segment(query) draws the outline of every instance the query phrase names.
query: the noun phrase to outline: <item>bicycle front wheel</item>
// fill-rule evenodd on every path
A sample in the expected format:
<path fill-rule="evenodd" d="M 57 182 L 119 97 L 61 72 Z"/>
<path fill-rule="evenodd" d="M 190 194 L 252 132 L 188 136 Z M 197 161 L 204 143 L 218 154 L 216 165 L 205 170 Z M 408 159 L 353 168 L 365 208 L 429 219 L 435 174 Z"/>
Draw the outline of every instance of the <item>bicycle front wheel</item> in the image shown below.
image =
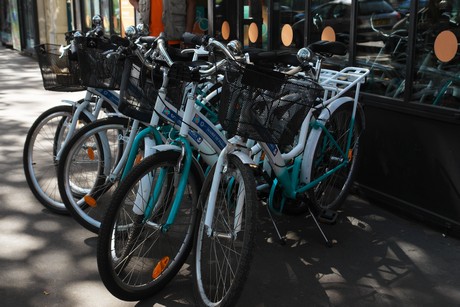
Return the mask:
<path fill-rule="evenodd" d="M 319 134 L 316 135 L 313 143 L 313 156 L 309 158 L 311 167 L 310 177 L 312 181 L 329 172 L 331 174 L 327 176 L 311 189 L 309 193 L 309 197 L 316 209 L 320 210 L 324 209 L 335 210 L 339 210 L 348 195 L 354 179 L 359 159 L 359 141 L 362 130 L 362 120 L 358 111 L 355 119 L 352 118 L 352 104 L 343 104 L 332 113 L 325 126 L 326 130 L 320 130 Z M 349 146 L 346 145 L 350 141 Z M 326 133 L 327 130 L 330 134 Z"/>
<path fill-rule="evenodd" d="M 43 206 L 55 213 L 62 214 L 67 214 L 68 212 L 59 194 L 57 178 L 57 166 L 58 162 L 56 156 L 61 149 L 66 136 L 74 113 L 74 107 L 62 105 L 51 108 L 40 115 L 35 121 L 29 130 L 25 142 L 23 152 L 23 164 L 25 176 L 30 189 Z M 77 129 L 91 121 L 86 114 L 81 113 Z"/>
<path fill-rule="evenodd" d="M 58 182 L 60 194 L 67 209 L 77 222 L 89 230 L 96 233 L 99 231 L 100 224 L 111 196 L 110 192 L 115 189 L 114 184 L 117 178 L 110 179 L 113 168 L 117 165 L 125 147 L 124 138 L 129 122 L 128 118 L 114 117 L 97 120 L 83 128 L 73 136 L 63 151 L 58 169 Z"/>
<path fill-rule="evenodd" d="M 201 181 L 196 169 L 192 168 L 186 182 L 185 191 L 179 191 L 177 187 L 181 176 L 177 171 L 180 167 L 180 153 L 172 151 L 160 152 L 148 157 L 132 170 L 119 186 L 113 197 L 105 217 L 101 225 L 97 253 L 97 263 L 100 276 L 107 289 L 117 298 L 128 301 L 136 301 L 152 296 L 166 285 L 178 272 L 182 267 L 191 251 L 193 240 L 193 232 L 196 216 L 196 209 Z M 176 212 L 172 205 L 177 195 L 181 195 L 182 199 Z M 169 219 L 174 216 L 173 222 Z"/>
<path fill-rule="evenodd" d="M 256 194 L 255 179 L 250 167 L 242 163 L 236 156 L 230 155 L 228 159 L 228 163 L 224 168 L 219 184 L 211 229 L 206 228 L 204 222 L 208 206 L 208 199 L 215 170 L 215 166 L 207 176 L 200 196 L 199 207 L 203 210 L 201 220 L 195 234 L 194 269 L 194 291 L 196 299 L 200 306 L 230 306 L 236 303 L 248 274 L 251 260 L 256 224 L 256 206 L 258 202 Z"/>

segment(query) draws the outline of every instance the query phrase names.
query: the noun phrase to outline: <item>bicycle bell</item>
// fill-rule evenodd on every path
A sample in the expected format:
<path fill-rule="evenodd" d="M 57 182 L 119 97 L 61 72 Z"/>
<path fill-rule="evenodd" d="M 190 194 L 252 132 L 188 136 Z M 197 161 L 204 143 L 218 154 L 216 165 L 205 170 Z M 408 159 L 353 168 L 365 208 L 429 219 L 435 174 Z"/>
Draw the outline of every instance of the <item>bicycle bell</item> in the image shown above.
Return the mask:
<path fill-rule="evenodd" d="M 227 48 L 235 55 L 238 55 L 242 53 L 242 49 L 243 49 L 241 42 L 237 40 L 232 40 L 227 44 Z"/>
<path fill-rule="evenodd" d="M 311 61 L 313 57 L 313 53 L 310 50 L 310 49 L 304 47 L 304 48 L 299 49 L 297 53 L 297 58 L 299 61 L 301 63 L 309 61 Z"/>
<path fill-rule="evenodd" d="M 102 15 L 95 15 L 92 19 L 92 24 L 93 28 L 97 26 L 103 26 L 103 20 L 101 16 Z"/>

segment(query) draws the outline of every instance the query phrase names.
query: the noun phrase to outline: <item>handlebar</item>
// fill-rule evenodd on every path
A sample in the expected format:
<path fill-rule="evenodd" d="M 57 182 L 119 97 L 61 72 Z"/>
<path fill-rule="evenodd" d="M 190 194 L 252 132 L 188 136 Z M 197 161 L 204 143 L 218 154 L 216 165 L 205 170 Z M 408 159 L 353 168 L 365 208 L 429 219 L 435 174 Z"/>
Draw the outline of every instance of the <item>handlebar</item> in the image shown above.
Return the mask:
<path fill-rule="evenodd" d="M 209 50 L 216 48 L 223 52 L 226 58 L 229 59 L 236 61 L 237 60 L 235 56 L 225 45 L 213 38 L 207 35 L 200 35 L 187 32 L 185 33 L 184 33 L 182 37 L 182 41 L 187 44 L 191 44 L 203 46 Z"/>

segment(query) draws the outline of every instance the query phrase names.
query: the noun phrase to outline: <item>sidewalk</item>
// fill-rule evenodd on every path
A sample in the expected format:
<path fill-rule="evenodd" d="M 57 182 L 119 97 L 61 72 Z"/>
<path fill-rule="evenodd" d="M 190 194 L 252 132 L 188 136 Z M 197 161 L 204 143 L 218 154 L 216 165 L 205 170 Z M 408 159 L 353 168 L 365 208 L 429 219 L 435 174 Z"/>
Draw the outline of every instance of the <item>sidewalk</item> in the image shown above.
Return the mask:
<path fill-rule="evenodd" d="M 460 241 L 442 234 L 419 223 L 401 218 L 357 197 L 349 197 L 337 226 L 324 226 L 325 233 L 336 242 L 332 248 L 327 248 L 312 220 L 305 217 L 276 217 L 280 231 L 287 236 L 287 244 L 282 246 L 276 242 L 275 231 L 264 208 L 259 208 L 260 229 L 250 274 L 238 306 L 276 307 L 325 306 L 460 306 Z M 0 46 L 0 174 L 0 254 L 0 300 L 2 306 L 83 306 L 87 307 L 150 306 L 192 306 L 193 302 L 190 272 L 186 267 L 159 295 L 141 302 L 124 302 L 115 298 L 106 290 L 99 277 L 96 264 L 97 237 L 68 217 L 53 214 L 42 207 L 29 190 L 22 170 L 22 151 L 26 134 L 33 121 L 44 111 L 59 103 L 61 99 L 77 99 L 83 97 L 83 93 L 54 93 L 43 90 L 38 64 L 32 58 L 21 56 L 15 51 Z"/>

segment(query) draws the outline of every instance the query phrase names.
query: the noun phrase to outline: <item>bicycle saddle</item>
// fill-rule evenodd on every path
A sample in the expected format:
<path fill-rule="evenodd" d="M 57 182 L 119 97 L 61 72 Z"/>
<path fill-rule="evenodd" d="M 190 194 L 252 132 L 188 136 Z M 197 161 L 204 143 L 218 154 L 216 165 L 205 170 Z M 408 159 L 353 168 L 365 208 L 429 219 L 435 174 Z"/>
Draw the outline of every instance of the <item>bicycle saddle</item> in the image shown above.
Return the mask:
<path fill-rule="evenodd" d="M 251 62 L 256 63 L 254 64 L 267 67 L 271 67 L 275 64 L 281 64 L 298 66 L 300 63 L 297 58 L 295 54 L 288 50 L 276 50 L 268 51 L 257 48 L 246 48 L 243 52 L 249 54 Z"/>
<path fill-rule="evenodd" d="M 347 47 L 344 43 L 333 41 L 335 42 L 327 41 L 318 41 L 313 43 L 308 46 L 309 49 L 316 53 L 324 54 L 339 55 L 343 55 L 347 54 Z"/>

